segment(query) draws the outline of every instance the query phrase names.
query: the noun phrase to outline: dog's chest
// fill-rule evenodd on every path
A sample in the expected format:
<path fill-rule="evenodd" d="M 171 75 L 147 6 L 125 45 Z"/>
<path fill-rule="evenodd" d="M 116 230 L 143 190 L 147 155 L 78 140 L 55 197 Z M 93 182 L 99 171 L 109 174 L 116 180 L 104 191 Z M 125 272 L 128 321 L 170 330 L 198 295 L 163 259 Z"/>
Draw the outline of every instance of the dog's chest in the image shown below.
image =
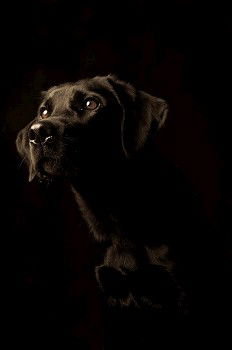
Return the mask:
<path fill-rule="evenodd" d="M 157 194 L 157 190 L 155 194 L 143 181 L 143 186 L 139 186 L 139 180 L 134 178 L 132 181 L 126 181 L 114 182 L 115 186 L 99 186 L 99 190 L 89 188 L 84 194 L 73 186 L 72 188 L 78 205 L 83 217 L 97 241 L 110 240 L 117 237 L 123 237 L 133 241 L 135 240 L 145 244 L 149 241 L 154 242 L 159 235 L 159 221 L 162 222 L 162 232 L 164 232 L 165 221 L 162 218 L 163 209 L 161 201 Z M 167 205 L 165 204 L 166 210 Z"/>
<path fill-rule="evenodd" d="M 108 240 L 119 235 L 120 235 L 120 230 L 117 221 L 114 217 L 113 213 L 106 208 L 108 207 L 102 207 L 101 203 L 99 204 L 94 201 L 89 201 L 84 198 L 79 192 L 72 188 L 78 205 L 84 219 L 88 225 L 89 228 L 92 233 L 97 241 L 103 241 Z"/>

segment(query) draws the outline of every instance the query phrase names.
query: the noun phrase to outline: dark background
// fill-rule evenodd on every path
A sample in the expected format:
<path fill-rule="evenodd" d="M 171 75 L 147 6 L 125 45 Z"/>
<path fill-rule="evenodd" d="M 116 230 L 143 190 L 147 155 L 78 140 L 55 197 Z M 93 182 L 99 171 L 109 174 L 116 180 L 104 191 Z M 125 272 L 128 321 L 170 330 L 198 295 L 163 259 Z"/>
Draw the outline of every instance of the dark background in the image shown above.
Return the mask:
<path fill-rule="evenodd" d="M 27 346 L 33 349 L 48 345 L 55 348 L 61 344 L 65 348 L 101 349 L 103 329 L 100 302 L 100 294 L 96 285 L 93 269 L 98 249 L 91 238 L 70 194 L 62 184 L 46 189 L 36 182 L 28 184 L 26 168 L 16 153 L 15 138 L 18 131 L 35 116 L 41 91 L 53 85 L 82 78 L 113 73 L 137 87 L 167 100 L 170 106 L 170 114 L 160 142 L 163 153 L 181 168 L 199 196 L 204 210 L 204 214 L 212 230 L 212 243 L 209 247 L 215 250 L 213 266 L 217 265 L 218 269 L 215 273 L 215 285 L 223 290 L 223 300 L 230 295 L 229 283 L 231 248 L 231 211 L 232 207 L 230 162 L 231 154 L 230 69 L 231 17 L 225 3 L 214 4 L 207 1 L 177 0 L 147 1 L 143 0 L 125 1 L 83 1 L 37 0 L 33 1 L 10 2 L 1 7 L 1 86 L 1 105 L 0 109 L 1 135 L 0 145 L 1 159 L 1 227 L 2 287 L 3 332 L 9 345 Z M 223 250 L 225 265 L 226 278 L 223 283 L 221 265 Z M 218 304 L 223 303 L 219 296 Z"/>

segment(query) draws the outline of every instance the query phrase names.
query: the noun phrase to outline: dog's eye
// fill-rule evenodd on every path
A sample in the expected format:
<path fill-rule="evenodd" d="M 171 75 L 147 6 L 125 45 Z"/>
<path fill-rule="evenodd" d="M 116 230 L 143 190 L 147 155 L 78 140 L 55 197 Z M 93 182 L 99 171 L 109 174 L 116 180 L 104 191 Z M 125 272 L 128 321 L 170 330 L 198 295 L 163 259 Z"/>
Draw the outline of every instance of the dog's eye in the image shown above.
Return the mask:
<path fill-rule="evenodd" d="M 84 103 L 84 108 L 88 110 L 95 110 L 99 105 L 99 101 L 95 100 L 97 99 L 91 98 L 89 98 L 85 100 Z"/>
<path fill-rule="evenodd" d="M 41 107 L 40 112 L 40 117 L 43 119 L 47 118 L 49 116 L 49 112 L 47 108 L 45 107 Z"/>

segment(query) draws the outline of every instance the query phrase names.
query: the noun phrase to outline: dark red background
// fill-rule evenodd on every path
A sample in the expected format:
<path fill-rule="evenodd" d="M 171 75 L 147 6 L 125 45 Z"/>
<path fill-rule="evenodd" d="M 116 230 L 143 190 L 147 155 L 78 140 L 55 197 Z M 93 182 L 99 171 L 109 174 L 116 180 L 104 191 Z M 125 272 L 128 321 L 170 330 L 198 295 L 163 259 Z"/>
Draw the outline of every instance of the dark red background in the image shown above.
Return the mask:
<path fill-rule="evenodd" d="M 100 308 L 100 296 L 95 282 L 93 268 L 97 249 L 84 224 L 70 194 L 61 186 L 45 189 L 37 183 L 28 184 L 26 170 L 16 153 L 14 141 L 18 131 L 35 116 L 41 90 L 66 81 L 74 81 L 84 77 L 114 73 L 138 87 L 167 100 L 170 106 L 169 118 L 160 138 L 160 146 L 163 152 L 182 169 L 200 197 L 206 217 L 212 228 L 212 240 L 209 244 L 209 249 L 215 249 L 215 258 L 221 261 L 221 253 L 226 245 L 226 272 L 228 277 L 231 270 L 229 263 L 231 250 L 230 221 L 232 203 L 230 162 L 231 156 L 230 85 L 229 75 L 231 58 L 229 50 L 231 39 L 231 19 L 225 4 L 216 5 L 207 1 L 177 0 L 147 1 L 143 0 L 125 1 L 85 1 L 38 0 L 34 1 L 9 2 L 1 11 L 1 159 L 1 240 L 3 276 L 3 297 L 1 301 L 3 307 L 4 331 L 10 343 L 34 348 L 49 345 L 54 348 L 62 343 L 64 348 L 100 349 L 102 340 L 102 318 Z M 215 284 L 222 283 L 215 278 Z"/>

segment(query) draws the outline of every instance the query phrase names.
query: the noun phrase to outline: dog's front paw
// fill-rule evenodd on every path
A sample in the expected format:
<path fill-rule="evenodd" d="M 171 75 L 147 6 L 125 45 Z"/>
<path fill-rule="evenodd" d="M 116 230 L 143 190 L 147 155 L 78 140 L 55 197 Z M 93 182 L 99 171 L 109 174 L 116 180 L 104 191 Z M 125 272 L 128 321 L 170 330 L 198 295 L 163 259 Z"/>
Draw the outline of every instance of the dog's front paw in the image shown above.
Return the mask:
<path fill-rule="evenodd" d="M 144 305 L 150 307 L 160 310 L 167 311 L 180 309 L 180 302 L 182 305 L 182 300 L 184 295 L 181 289 L 178 285 L 174 277 L 165 267 L 157 265 L 148 265 L 138 269 L 137 271 L 133 272 L 128 276 L 130 285 L 131 291 L 140 306 Z"/>
<path fill-rule="evenodd" d="M 127 297 L 129 292 L 128 289 L 127 281 L 126 276 L 120 271 L 112 267 L 104 265 L 103 265 L 96 267 L 95 271 L 97 280 L 101 288 L 106 295 L 112 297 L 112 300 L 116 298 L 116 299 L 121 298 L 119 299 L 125 298 Z"/>

